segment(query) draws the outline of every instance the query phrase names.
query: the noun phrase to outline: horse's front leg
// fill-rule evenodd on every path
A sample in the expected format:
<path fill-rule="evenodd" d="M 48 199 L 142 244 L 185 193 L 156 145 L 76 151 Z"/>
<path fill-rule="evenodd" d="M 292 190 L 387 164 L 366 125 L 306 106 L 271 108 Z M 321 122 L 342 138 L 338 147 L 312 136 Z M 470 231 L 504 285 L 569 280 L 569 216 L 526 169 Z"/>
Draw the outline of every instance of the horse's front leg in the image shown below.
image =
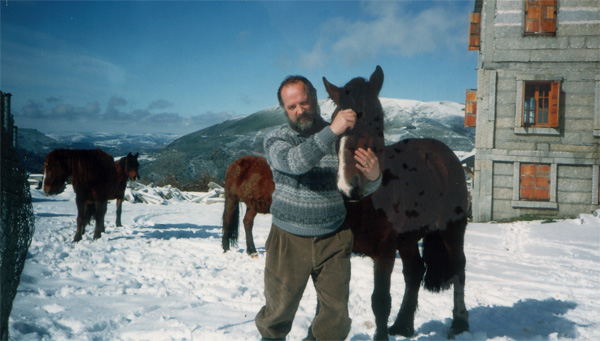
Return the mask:
<path fill-rule="evenodd" d="M 371 304 L 373 312 L 375 316 L 376 327 L 375 340 L 389 340 L 387 323 L 391 309 L 391 297 L 390 293 L 391 279 L 391 275 L 394 267 L 395 259 L 395 248 L 392 253 L 387 255 L 379 255 L 373 258 L 374 260 L 374 290 L 371 299 L 372 300 Z"/>
<path fill-rule="evenodd" d="M 95 203 L 96 208 L 95 217 L 95 221 L 96 225 L 93 239 L 97 239 L 101 238 L 101 234 L 105 231 L 104 223 L 104 219 L 107 209 L 107 201 L 99 201 Z"/>
<path fill-rule="evenodd" d="M 87 212 L 88 208 L 86 203 L 82 200 L 76 197 L 76 204 L 78 212 L 76 222 L 76 233 L 74 237 L 73 242 L 77 242 L 82 240 L 82 236 L 85 232 L 85 226 L 88 221 L 87 217 L 89 213 Z"/>
<path fill-rule="evenodd" d="M 418 302 L 418 296 L 420 287 L 425 271 L 424 265 L 418 249 L 418 242 L 413 240 L 407 240 L 406 242 L 402 242 L 399 248 L 399 252 L 403 263 L 403 272 L 405 283 L 405 290 L 400 310 L 395 322 L 389 329 L 391 335 L 400 335 L 406 337 L 412 337 L 414 334 L 414 318 Z"/>
<path fill-rule="evenodd" d="M 122 204 L 124 199 L 122 198 L 117 198 L 116 201 L 116 227 L 120 227 L 122 226 L 121 222 Z"/>
<path fill-rule="evenodd" d="M 248 207 L 243 221 L 245 230 L 247 250 L 247 254 L 253 257 L 257 257 L 257 252 L 255 246 L 252 233 L 254 220 L 257 214 L 257 212 L 255 209 Z"/>

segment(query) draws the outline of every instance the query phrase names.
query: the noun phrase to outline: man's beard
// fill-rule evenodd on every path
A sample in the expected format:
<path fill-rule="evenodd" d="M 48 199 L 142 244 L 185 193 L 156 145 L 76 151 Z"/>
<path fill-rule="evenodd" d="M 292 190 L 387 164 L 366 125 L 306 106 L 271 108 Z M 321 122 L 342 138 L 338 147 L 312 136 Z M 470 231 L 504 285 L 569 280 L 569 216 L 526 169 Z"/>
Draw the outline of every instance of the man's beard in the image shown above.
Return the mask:
<path fill-rule="evenodd" d="M 315 118 L 315 113 L 313 112 L 308 112 L 303 114 L 303 115 L 298 117 L 296 122 L 293 122 L 287 115 L 289 125 L 296 131 L 300 133 L 305 133 L 309 131 L 314 125 L 315 121 L 314 116 Z"/>

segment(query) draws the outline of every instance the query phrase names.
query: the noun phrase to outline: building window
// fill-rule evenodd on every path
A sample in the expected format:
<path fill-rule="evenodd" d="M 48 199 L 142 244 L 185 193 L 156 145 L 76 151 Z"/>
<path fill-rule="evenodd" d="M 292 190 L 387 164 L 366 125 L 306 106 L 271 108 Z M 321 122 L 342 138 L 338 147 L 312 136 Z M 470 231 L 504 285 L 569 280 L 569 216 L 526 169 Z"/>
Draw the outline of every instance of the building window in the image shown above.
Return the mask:
<path fill-rule="evenodd" d="M 524 31 L 525 35 L 556 35 L 557 7 L 557 0 L 525 0 L 525 18 Z"/>
<path fill-rule="evenodd" d="M 480 43 L 481 21 L 481 13 L 471 12 L 469 19 L 469 44 L 468 49 L 469 51 L 480 50 Z"/>
<path fill-rule="evenodd" d="M 551 164 L 538 164 L 522 163 L 520 166 L 520 200 L 543 201 L 550 201 L 550 182 Z"/>
<path fill-rule="evenodd" d="M 559 124 L 560 92 L 561 78 L 552 77 L 548 77 L 541 75 L 519 75 L 517 78 L 517 92 L 515 120 L 515 134 L 532 135 L 560 135 Z"/>
<path fill-rule="evenodd" d="M 476 127 L 477 101 L 477 89 L 470 89 L 466 91 L 465 112 L 465 119 L 464 123 L 465 127 Z"/>
<path fill-rule="evenodd" d="M 524 86 L 523 107 L 523 127 L 558 127 L 558 120 L 559 82 L 525 82 Z"/>

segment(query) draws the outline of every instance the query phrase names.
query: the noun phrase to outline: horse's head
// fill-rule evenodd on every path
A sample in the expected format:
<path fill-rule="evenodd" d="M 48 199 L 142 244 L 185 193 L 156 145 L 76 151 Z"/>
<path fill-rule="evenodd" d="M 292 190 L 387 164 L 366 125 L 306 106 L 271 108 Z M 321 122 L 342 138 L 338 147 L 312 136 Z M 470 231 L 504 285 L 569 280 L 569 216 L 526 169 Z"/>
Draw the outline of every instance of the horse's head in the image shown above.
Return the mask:
<path fill-rule="evenodd" d="M 54 150 L 48 154 L 45 160 L 44 165 L 43 190 L 46 196 L 60 194 L 65 190 L 67 181 L 69 174 L 66 156 L 59 150 Z"/>
<path fill-rule="evenodd" d="M 323 81 L 331 99 L 337 106 L 332 118 L 341 110 L 352 109 L 357 113 L 357 120 L 353 129 L 346 132 L 342 137 L 338 145 L 339 168 L 338 173 L 338 189 L 351 200 L 359 200 L 364 194 L 364 189 L 367 181 L 363 174 L 357 169 L 354 154 L 358 148 L 371 149 L 379 159 L 380 169 L 383 169 L 383 156 L 385 144 L 384 137 L 384 114 L 378 96 L 383 84 L 383 70 L 378 66 L 368 81 L 363 78 L 354 78 L 344 86 L 340 88 L 328 82 L 324 76 Z"/>
<path fill-rule="evenodd" d="M 139 165 L 138 159 L 139 153 L 134 154 L 133 156 L 131 153 L 127 153 L 129 154 L 125 157 L 125 166 L 124 168 L 125 172 L 129 179 L 133 181 L 137 180 L 140 178 L 138 173 Z"/>

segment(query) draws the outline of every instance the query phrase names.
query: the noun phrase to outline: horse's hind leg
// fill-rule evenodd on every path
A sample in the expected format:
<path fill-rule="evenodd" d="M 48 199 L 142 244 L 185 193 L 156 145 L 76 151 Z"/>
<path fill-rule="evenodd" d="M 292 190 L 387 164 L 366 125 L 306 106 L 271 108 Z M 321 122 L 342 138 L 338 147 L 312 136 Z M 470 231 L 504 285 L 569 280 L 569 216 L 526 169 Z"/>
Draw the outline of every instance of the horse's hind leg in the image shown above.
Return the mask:
<path fill-rule="evenodd" d="M 93 239 L 97 239 L 101 238 L 101 234 L 105 231 L 104 220 L 107 209 L 107 201 L 97 201 L 95 207 L 96 207 L 95 218 L 95 223 L 96 225 Z"/>
<path fill-rule="evenodd" d="M 121 222 L 121 218 L 122 208 L 123 198 L 117 198 L 116 201 L 116 227 L 120 227 L 122 226 Z"/>
<path fill-rule="evenodd" d="M 252 233 L 254 220 L 257 214 L 257 212 L 255 209 L 248 207 L 245 215 L 243 220 L 244 224 L 246 239 L 246 244 L 247 246 L 246 251 L 248 255 L 255 257 L 257 253 L 254 242 Z"/>
<path fill-rule="evenodd" d="M 448 228 L 442 235 L 450 257 L 451 263 L 455 273 L 451 280 L 454 288 L 454 296 L 453 319 L 450 331 L 450 338 L 469 330 L 468 315 L 468 311 L 466 307 L 464 299 L 465 293 L 465 274 L 466 258 L 464 254 L 464 235 L 467 223 L 466 219 L 449 224 Z"/>
<path fill-rule="evenodd" d="M 401 241 L 399 247 L 399 251 L 403 264 L 403 272 L 405 283 L 405 290 L 403 299 L 399 313 L 394 324 L 390 327 L 389 331 L 391 335 L 400 335 L 406 337 L 412 337 L 414 334 L 414 318 L 418 302 L 418 297 L 420 286 L 425 270 L 425 268 L 418 249 L 418 242 L 410 237 L 409 240 Z"/>

